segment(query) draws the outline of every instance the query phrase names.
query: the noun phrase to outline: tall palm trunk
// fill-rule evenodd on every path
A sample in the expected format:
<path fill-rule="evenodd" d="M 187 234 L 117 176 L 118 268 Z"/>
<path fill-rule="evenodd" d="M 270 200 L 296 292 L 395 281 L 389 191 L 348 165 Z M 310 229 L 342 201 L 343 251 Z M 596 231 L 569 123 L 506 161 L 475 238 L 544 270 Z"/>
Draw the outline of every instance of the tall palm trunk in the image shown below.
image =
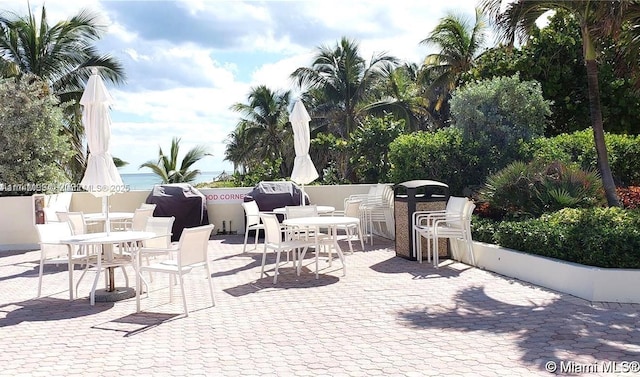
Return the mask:
<path fill-rule="evenodd" d="M 609 206 L 620 206 L 616 191 L 616 187 L 612 175 L 608 159 L 608 154 L 605 141 L 600 98 L 600 93 L 598 79 L 598 69 L 595 57 L 596 53 L 589 34 L 584 26 L 582 31 L 585 61 L 587 75 L 590 115 L 594 137 L 595 146 L 597 154 L 597 164 L 602 180 L 606 198 Z"/>
<path fill-rule="evenodd" d="M 600 172 L 607 201 L 609 206 L 620 206 L 616 191 L 616 187 L 612 175 L 608 159 L 608 154 L 604 134 L 601 108 L 599 92 L 598 75 L 597 64 L 595 60 L 587 60 L 586 64 L 590 110 L 590 114 L 597 155 L 597 165 Z"/>

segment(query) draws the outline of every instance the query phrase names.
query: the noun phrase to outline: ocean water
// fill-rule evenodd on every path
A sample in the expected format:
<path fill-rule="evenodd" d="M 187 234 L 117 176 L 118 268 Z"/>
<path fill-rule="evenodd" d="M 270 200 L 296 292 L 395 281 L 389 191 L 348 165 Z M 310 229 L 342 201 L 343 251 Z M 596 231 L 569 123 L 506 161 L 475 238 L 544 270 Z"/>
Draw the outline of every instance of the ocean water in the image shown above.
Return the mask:
<path fill-rule="evenodd" d="M 148 190 L 152 189 L 154 185 L 161 183 L 161 179 L 156 175 L 152 173 L 120 173 L 124 185 L 128 186 L 130 190 Z M 194 185 L 198 183 L 212 181 L 223 172 L 218 171 L 209 171 L 205 172 L 201 172 L 192 184 Z"/>

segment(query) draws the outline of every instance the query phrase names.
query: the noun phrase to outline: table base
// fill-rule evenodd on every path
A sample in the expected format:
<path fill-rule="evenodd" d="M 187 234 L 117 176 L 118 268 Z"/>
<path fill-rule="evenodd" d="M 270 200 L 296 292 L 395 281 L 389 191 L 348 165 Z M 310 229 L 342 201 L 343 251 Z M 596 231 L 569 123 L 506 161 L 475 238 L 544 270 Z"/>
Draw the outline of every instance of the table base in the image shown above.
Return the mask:
<path fill-rule="evenodd" d="M 128 287 L 116 287 L 112 292 L 107 289 L 97 289 L 95 292 L 95 302 L 114 302 L 123 300 L 135 297 L 135 289 Z"/>

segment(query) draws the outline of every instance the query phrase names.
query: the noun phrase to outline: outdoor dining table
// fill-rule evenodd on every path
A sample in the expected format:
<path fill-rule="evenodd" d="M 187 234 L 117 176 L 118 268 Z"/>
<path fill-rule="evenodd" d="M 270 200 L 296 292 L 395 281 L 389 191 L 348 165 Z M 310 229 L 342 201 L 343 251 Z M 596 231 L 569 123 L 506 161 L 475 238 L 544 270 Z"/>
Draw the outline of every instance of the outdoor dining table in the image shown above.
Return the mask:
<path fill-rule="evenodd" d="M 331 213 L 335 211 L 335 207 L 331 206 L 319 205 L 316 206 L 318 214 L 327 214 Z M 280 207 L 273 209 L 272 213 L 285 215 L 286 213 L 286 207 Z"/>
<path fill-rule="evenodd" d="M 157 237 L 156 233 L 139 231 L 112 231 L 110 232 L 90 233 L 78 235 L 59 240 L 60 243 L 87 247 L 93 247 L 96 249 L 97 257 L 96 267 L 98 272 L 93 283 L 90 296 L 90 304 L 95 305 L 95 291 L 102 267 L 108 268 L 108 286 L 105 292 L 116 292 L 115 283 L 114 268 L 120 266 L 133 265 L 136 275 L 136 293 L 140 288 L 139 259 L 137 251 L 139 242 Z M 128 258 L 119 258 L 114 255 L 113 250 L 113 244 L 120 245 L 123 249 L 126 244 L 132 256 Z"/>
<path fill-rule="evenodd" d="M 342 263 L 343 269 L 343 276 L 346 276 L 346 264 L 344 255 L 338 243 L 337 230 L 338 226 L 343 226 L 355 224 L 358 224 L 359 219 L 354 217 L 336 216 L 315 216 L 313 217 L 305 217 L 286 219 L 283 222 L 284 225 L 301 228 L 313 229 L 317 234 L 321 228 L 329 230 L 329 236 L 331 243 Z M 320 243 L 320 239 L 316 238 L 315 262 L 316 268 L 316 279 L 318 279 L 318 258 Z M 302 259 L 298 262 L 302 264 Z"/>

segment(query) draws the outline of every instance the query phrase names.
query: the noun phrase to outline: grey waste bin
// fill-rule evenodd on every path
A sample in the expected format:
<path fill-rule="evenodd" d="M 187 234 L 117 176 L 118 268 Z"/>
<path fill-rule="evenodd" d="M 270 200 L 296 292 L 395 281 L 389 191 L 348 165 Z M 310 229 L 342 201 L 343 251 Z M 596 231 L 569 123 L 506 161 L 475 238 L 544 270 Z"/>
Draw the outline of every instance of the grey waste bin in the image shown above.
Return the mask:
<path fill-rule="evenodd" d="M 412 260 L 417 260 L 417 254 L 413 246 L 412 216 L 417 211 L 444 210 L 449 197 L 449 188 L 447 184 L 441 182 L 430 180 L 413 180 L 394 185 L 394 209 L 395 231 L 395 243 L 396 255 L 405 258 Z M 448 255 L 447 241 L 443 239 L 439 245 L 439 255 L 444 256 Z M 423 260 L 426 260 L 426 256 L 427 247 L 426 240 L 423 238 L 422 250 L 423 254 Z"/>

